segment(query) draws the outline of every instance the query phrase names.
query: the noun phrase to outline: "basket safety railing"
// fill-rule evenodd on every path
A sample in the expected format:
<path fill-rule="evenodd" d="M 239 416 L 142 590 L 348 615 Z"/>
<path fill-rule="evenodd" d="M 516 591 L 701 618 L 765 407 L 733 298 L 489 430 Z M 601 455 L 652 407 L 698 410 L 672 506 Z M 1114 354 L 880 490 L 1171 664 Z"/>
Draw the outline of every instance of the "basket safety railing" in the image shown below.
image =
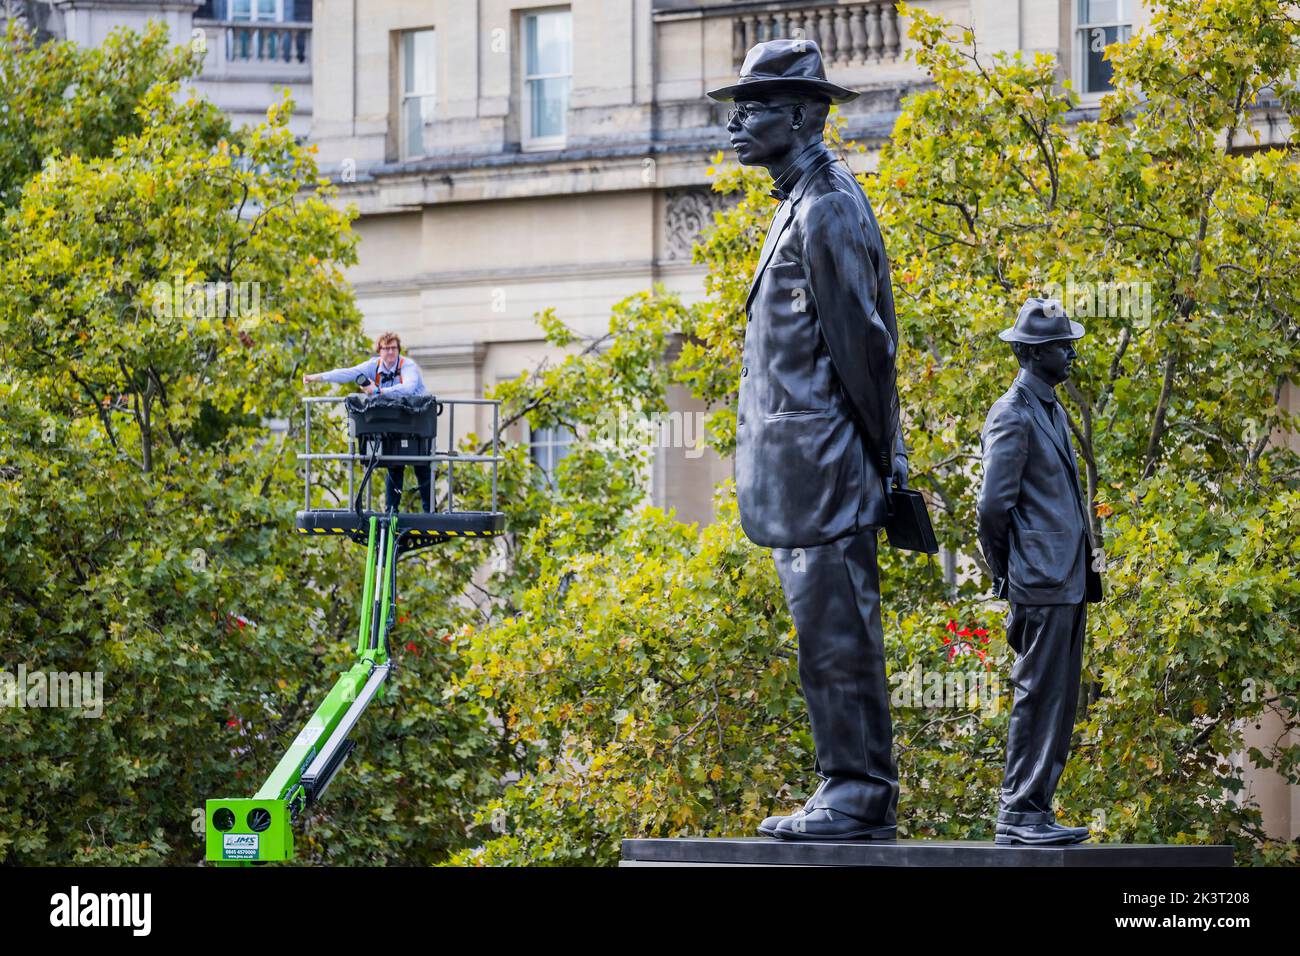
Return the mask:
<path fill-rule="evenodd" d="M 312 462 L 334 461 L 347 463 L 348 491 L 347 502 L 354 502 L 357 465 L 365 466 L 375 461 L 379 467 L 390 465 L 427 464 L 431 465 L 430 484 L 431 505 L 435 506 L 438 477 L 442 464 L 446 465 L 446 506 L 441 512 L 454 512 L 454 470 L 457 465 L 490 463 L 492 472 L 490 512 L 497 513 L 498 468 L 503 459 L 499 452 L 499 427 L 500 401 L 485 399 L 437 399 L 440 431 L 445 412 L 447 444 L 445 449 L 437 448 L 437 437 L 428 455 L 398 455 L 361 453 L 348 418 L 348 453 L 313 452 L 311 447 L 312 433 L 312 408 L 317 405 L 342 405 L 344 396 L 304 396 L 304 451 L 296 455 L 304 464 L 304 510 L 312 511 Z M 455 415 L 457 406 L 492 406 L 491 454 L 469 454 L 457 452 L 453 446 L 455 439 Z M 373 512 L 374 482 L 370 481 L 367 490 L 368 509 Z"/>

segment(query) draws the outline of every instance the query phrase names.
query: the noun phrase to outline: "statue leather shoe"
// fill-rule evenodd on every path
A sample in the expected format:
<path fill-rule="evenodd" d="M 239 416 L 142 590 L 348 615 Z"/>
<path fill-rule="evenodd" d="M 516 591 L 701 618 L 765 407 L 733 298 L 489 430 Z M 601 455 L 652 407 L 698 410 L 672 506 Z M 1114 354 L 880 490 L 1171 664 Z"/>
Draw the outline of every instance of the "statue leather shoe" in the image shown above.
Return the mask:
<path fill-rule="evenodd" d="M 1066 827 L 1054 822 L 1030 825 L 1016 825 L 1001 823 L 996 824 L 995 845 L 1062 845 L 1078 843 L 1088 839 L 1090 832 L 1087 827 Z"/>
<path fill-rule="evenodd" d="M 852 817 L 831 808 L 817 808 L 812 810 L 800 809 L 790 816 L 779 818 L 773 829 L 775 838 L 783 840 L 892 840 L 896 838 L 896 826 L 875 824 Z"/>
<path fill-rule="evenodd" d="M 817 773 L 820 780 L 818 788 L 803 806 L 790 815 L 774 815 L 766 817 L 758 827 L 758 831 L 761 835 L 776 838 L 776 829 L 779 824 L 795 815 L 802 814 L 811 808 L 826 785 L 828 781 L 824 774 Z"/>
<path fill-rule="evenodd" d="M 1089 827 L 1067 827 L 1052 821 L 1048 826 L 1056 830 L 1069 835 L 1072 843 L 1085 842 L 1091 834 Z"/>

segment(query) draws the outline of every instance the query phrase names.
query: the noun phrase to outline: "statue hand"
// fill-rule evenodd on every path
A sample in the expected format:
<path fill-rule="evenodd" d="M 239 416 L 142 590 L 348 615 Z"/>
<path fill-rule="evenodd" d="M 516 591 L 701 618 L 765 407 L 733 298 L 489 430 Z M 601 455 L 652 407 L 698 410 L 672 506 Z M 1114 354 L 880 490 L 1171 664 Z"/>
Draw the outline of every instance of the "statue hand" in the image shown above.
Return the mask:
<path fill-rule="evenodd" d="M 907 484 L 909 472 L 908 460 L 906 456 L 899 455 L 894 458 L 893 465 L 893 475 L 894 483 L 900 488 L 908 488 Z"/>

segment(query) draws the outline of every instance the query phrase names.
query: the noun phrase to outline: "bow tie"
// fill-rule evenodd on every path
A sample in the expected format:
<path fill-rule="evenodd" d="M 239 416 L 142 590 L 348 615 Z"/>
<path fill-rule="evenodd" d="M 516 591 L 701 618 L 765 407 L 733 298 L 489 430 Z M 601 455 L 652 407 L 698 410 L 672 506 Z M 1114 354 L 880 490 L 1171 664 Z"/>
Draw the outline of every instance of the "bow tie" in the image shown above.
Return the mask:
<path fill-rule="evenodd" d="M 789 168 L 782 173 L 780 177 L 773 181 L 772 187 L 769 191 L 770 196 L 780 201 L 784 201 L 790 198 L 790 187 L 796 184 L 805 174 L 807 170 L 817 159 L 822 142 L 818 141 L 807 146 Z"/>

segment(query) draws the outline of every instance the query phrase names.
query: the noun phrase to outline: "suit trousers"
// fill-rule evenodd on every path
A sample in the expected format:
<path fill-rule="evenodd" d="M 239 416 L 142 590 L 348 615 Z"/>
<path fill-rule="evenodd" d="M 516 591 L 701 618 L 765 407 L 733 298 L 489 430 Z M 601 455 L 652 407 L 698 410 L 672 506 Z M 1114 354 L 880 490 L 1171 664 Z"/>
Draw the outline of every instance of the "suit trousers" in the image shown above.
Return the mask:
<path fill-rule="evenodd" d="M 898 788 L 897 772 L 892 752 L 892 730 L 884 655 L 877 556 L 877 529 L 869 528 L 824 545 L 801 548 L 775 548 L 772 552 L 782 587 L 797 631 L 799 676 L 810 719 L 816 754 L 816 772 L 825 779 L 805 807 L 810 810 L 827 807 L 861 820 L 881 825 L 895 825 Z"/>
<path fill-rule="evenodd" d="M 390 511 L 400 511 L 405 469 L 405 465 L 387 466 L 386 495 L 386 508 Z M 427 513 L 431 511 L 431 465 L 416 464 L 413 466 L 423 511 Z"/>
<path fill-rule="evenodd" d="M 1006 765 L 997 822 L 1023 826 L 1055 822 L 1052 800 L 1069 754 L 1080 686 L 1083 641 L 1086 627 L 1086 601 L 1061 606 L 1012 604 L 1007 640 L 1017 655 L 1011 674 L 1014 696 L 1009 722 Z"/>

